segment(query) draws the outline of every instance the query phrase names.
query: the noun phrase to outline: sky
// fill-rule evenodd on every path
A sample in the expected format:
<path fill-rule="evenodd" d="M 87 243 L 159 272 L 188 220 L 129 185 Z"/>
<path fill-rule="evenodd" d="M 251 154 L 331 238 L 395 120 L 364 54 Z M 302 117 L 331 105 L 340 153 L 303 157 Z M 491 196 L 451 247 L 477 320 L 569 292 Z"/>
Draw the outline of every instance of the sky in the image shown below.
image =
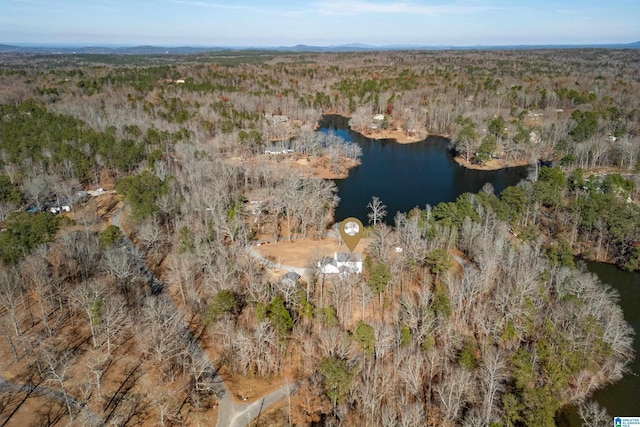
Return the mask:
<path fill-rule="evenodd" d="M 455 1 L 429 0 L 386 1 L 374 0 L 317 0 L 313 1 L 267 0 L 0 0 L 0 43 L 13 44 L 132 45 L 261 47 L 304 44 L 325 46 L 357 43 L 373 45 L 477 46 L 482 45 L 586 44 L 630 43 L 640 40 L 640 0 L 477 0 Z"/>

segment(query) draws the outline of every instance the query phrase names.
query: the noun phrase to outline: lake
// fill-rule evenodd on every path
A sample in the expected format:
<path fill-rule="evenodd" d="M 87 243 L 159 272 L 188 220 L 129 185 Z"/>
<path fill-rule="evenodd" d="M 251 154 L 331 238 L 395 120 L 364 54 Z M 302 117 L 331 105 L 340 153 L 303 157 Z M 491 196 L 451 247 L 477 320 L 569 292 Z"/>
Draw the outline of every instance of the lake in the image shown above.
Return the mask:
<path fill-rule="evenodd" d="M 449 139 L 432 135 L 424 141 L 408 144 L 399 144 L 392 140 L 372 140 L 348 129 L 348 119 L 340 116 L 325 116 L 320 124 L 321 132 L 335 132 L 346 140 L 358 143 L 363 151 L 362 164 L 351 170 L 347 178 L 335 181 L 341 201 L 336 210 L 336 222 L 351 216 L 359 218 L 364 224 L 368 224 L 367 205 L 373 196 L 378 196 L 387 206 L 388 214 L 386 221 L 391 225 L 397 211 L 406 212 L 417 206 L 423 208 L 428 204 L 434 206 L 441 202 L 455 201 L 460 194 L 467 192 L 477 193 L 486 182 L 492 183 L 497 194 L 508 186 L 514 185 L 527 176 L 529 167 L 519 167 L 493 171 L 477 171 L 464 168 L 455 163 L 449 149 Z M 612 265 L 602 263 L 588 262 L 586 268 L 618 291 L 625 318 L 632 326 L 636 332 L 634 347 L 636 354 L 640 353 L 640 273 L 625 272 Z M 604 407 L 611 416 L 640 416 L 640 358 L 636 358 L 630 366 L 631 373 L 625 375 L 622 380 L 595 393 L 594 398 Z M 574 408 L 568 408 L 558 415 L 558 425 L 564 427 L 578 427 L 582 425 Z"/>
<path fill-rule="evenodd" d="M 373 196 L 377 196 L 387 207 L 386 222 L 392 225 L 396 212 L 407 212 L 417 206 L 424 209 L 427 204 L 434 206 L 441 202 L 455 201 L 460 194 L 467 192 L 478 193 L 486 182 L 492 183 L 497 194 L 505 188 L 516 184 L 528 175 L 528 167 L 519 167 L 490 171 L 481 171 L 466 169 L 455 162 L 449 148 L 450 140 L 437 136 L 429 136 L 426 140 L 408 144 L 399 144 L 392 140 L 376 140 L 365 137 L 348 129 L 348 118 L 331 115 L 324 117 L 320 124 L 320 132 L 334 132 L 346 140 L 358 143 L 362 149 L 361 165 L 350 170 L 348 178 L 335 180 L 341 200 L 335 212 L 336 222 L 351 216 L 359 218 L 365 225 L 369 223 L 367 215 L 369 211 L 367 207 Z"/>
<path fill-rule="evenodd" d="M 619 303 L 623 310 L 625 319 L 633 328 L 635 332 L 633 347 L 637 357 L 629 366 L 630 371 L 619 381 L 594 393 L 593 397 L 601 406 L 605 408 L 611 417 L 620 416 L 640 416 L 640 357 L 640 320 L 640 273 L 623 271 L 613 265 L 596 262 L 586 262 L 587 269 L 598 276 L 600 280 L 610 285 L 617 290 L 620 296 Z M 558 423 L 559 427 L 578 427 L 582 424 L 574 408 L 568 408 L 559 416 Z"/>

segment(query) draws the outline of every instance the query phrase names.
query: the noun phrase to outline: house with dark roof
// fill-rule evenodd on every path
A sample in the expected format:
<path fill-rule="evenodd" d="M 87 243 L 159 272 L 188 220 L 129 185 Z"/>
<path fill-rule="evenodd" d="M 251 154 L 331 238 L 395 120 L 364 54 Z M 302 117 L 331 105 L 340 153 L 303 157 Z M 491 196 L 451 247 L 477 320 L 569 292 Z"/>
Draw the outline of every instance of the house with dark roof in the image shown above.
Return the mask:
<path fill-rule="evenodd" d="M 290 287 L 294 287 L 297 284 L 301 277 L 301 275 L 295 272 L 288 272 L 282 277 L 281 282 L 284 286 Z"/>

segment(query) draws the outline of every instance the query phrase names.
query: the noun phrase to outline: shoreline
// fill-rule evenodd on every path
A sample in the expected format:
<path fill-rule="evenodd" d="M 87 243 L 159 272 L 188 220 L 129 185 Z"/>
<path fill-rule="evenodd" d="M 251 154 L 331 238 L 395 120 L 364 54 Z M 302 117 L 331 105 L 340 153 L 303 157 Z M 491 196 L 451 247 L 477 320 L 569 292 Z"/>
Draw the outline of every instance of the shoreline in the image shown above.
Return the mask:
<path fill-rule="evenodd" d="M 227 159 L 234 164 L 245 163 L 271 165 L 275 167 L 280 167 L 285 166 L 301 173 L 305 176 L 328 180 L 346 179 L 349 175 L 349 171 L 361 164 L 361 159 L 355 160 L 345 157 L 341 157 L 337 168 L 332 168 L 329 164 L 328 157 L 324 156 L 311 158 L 300 155 L 285 156 L 274 156 L 268 157 L 255 154 L 252 158 L 246 159 L 239 156 L 232 156 Z"/>
<path fill-rule="evenodd" d="M 499 160 L 491 160 L 483 165 L 475 164 L 470 162 L 466 160 L 461 156 L 453 156 L 453 159 L 458 165 L 468 169 L 474 170 L 485 171 L 491 171 L 505 169 L 509 168 L 516 167 L 526 166 L 532 164 L 528 161 L 524 160 L 519 160 L 507 162 L 501 159 Z"/>
<path fill-rule="evenodd" d="M 400 130 L 370 130 L 358 131 L 351 128 L 350 129 L 366 138 L 377 140 L 392 140 L 399 144 L 410 144 L 425 141 L 430 134 L 428 132 L 424 133 L 417 133 L 414 135 L 407 135 L 407 132 Z"/>
<path fill-rule="evenodd" d="M 436 134 L 425 131 L 417 132 L 412 135 L 407 135 L 406 131 L 395 129 L 367 129 L 359 130 L 349 127 L 348 129 L 366 138 L 377 140 L 388 140 L 398 144 L 410 144 L 425 141 L 430 136 L 436 136 L 451 139 L 451 136 L 447 134 Z M 526 166 L 531 163 L 527 160 L 517 160 L 507 162 L 503 160 L 491 160 L 483 165 L 474 164 L 467 161 L 461 156 L 453 156 L 453 160 L 459 165 L 467 169 L 485 171 L 491 171 L 505 169 L 515 167 Z M 350 117 L 339 114 L 333 114 L 347 119 Z M 325 115 L 331 115 L 329 112 Z M 316 124 L 316 129 L 319 127 Z"/>

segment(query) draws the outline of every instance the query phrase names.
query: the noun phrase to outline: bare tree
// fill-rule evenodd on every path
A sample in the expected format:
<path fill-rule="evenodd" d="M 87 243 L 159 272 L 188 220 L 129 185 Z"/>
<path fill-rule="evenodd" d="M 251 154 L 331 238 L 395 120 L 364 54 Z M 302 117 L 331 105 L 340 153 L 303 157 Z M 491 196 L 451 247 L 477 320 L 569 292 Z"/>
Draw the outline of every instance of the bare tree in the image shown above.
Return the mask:
<path fill-rule="evenodd" d="M 273 374 L 277 372 L 278 364 L 278 358 L 277 356 L 279 348 L 277 336 L 275 331 L 268 321 L 264 321 L 257 324 L 252 334 L 240 329 L 236 335 L 237 339 L 233 344 L 234 360 L 234 365 L 245 374 L 253 370 L 257 375 L 262 376 Z"/>
<path fill-rule="evenodd" d="M 9 213 L 13 212 L 14 211 L 18 208 L 18 205 L 13 203 L 9 203 L 4 201 L 0 201 L 0 221 L 5 221 Z"/>
<path fill-rule="evenodd" d="M 88 374 L 93 377 L 93 381 L 88 381 L 85 385 L 89 391 L 94 388 L 97 392 L 98 409 L 99 407 L 102 413 L 104 407 L 103 392 L 103 378 L 111 363 L 110 355 L 104 354 L 102 351 L 99 350 L 88 353 L 88 360 L 85 364 L 86 369 Z"/>
<path fill-rule="evenodd" d="M 40 356 L 43 360 L 44 373 L 49 380 L 59 385 L 68 411 L 69 416 L 73 421 L 74 415 L 72 408 L 72 399 L 67 388 L 68 372 L 75 361 L 76 357 L 70 349 L 59 351 L 57 347 L 50 342 L 45 342 L 40 348 Z"/>
<path fill-rule="evenodd" d="M 91 334 L 92 341 L 94 349 L 98 347 L 98 342 L 97 338 L 98 332 L 98 325 L 101 321 L 101 317 L 104 306 L 104 289 L 102 283 L 94 281 L 87 283 L 81 283 L 77 288 L 73 300 L 76 306 L 86 314 Z"/>
<path fill-rule="evenodd" d="M 448 422 L 454 422 L 459 419 L 462 410 L 466 402 L 466 396 L 472 384 L 471 372 L 463 368 L 455 367 L 449 369 L 443 376 L 442 380 L 435 388 L 435 392 L 442 405 L 442 417 Z"/>
<path fill-rule="evenodd" d="M 373 257 L 383 262 L 389 262 L 391 251 L 394 234 L 393 229 L 385 224 L 381 224 L 373 230 L 372 237 L 368 250 Z"/>
<path fill-rule="evenodd" d="M 37 210 L 40 211 L 44 209 L 44 205 L 51 193 L 51 183 L 48 175 L 42 171 L 39 173 L 33 173 L 24 181 L 23 186 L 25 192 L 30 202 L 33 203 Z"/>
<path fill-rule="evenodd" d="M 497 349 L 491 348 L 484 353 L 484 362 L 482 366 L 482 378 L 484 406 L 484 425 L 488 425 L 492 423 L 495 417 L 495 407 L 496 401 L 504 389 L 504 382 L 507 378 L 506 363 L 504 359 L 504 355 L 500 353 Z"/>
<path fill-rule="evenodd" d="M 154 262 L 158 263 L 162 260 L 165 253 L 166 237 L 161 226 L 159 218 L 152 217 L 142 221 L 137 230 L 137 237 L 144 245 L 145 250 L 150 255 Z"/>
<path fill-rule="evenodd" d="M 331 404 L 324 394 L 320 386 L 311 380 L 307 380 L 302 383 L 299 390 L 292 399 L 291 421 L 297 425 L 308 425 L 320 421 L 322 414 L 328 413 L 331 408 Z"/>
<path fill-rule="evenodd" d="M 198 257 L 194 254 L 190 252 L 178 253 L 174 252 L 169 255 L 167 277 L 171 284 L 177 286 L 183 304 L 195 304 L 199 299 L 196 287 L 196 280 L 198 276 L 198 271 L 201 266 Z"/>
<path fill-rule="evenodd" d="M 126 310 L 126 303 L 123 296 L 115 293 L 108 296 L 104 301 L 104 305 L 102 308 L 99 329 L 102 342 L 107 344 L 107 355 L 112 355 L 112 346 L 120 343 L 128 334 L 130 326 L 130 320 Z"/>
<path fill-rule="evenodd" d="M 3 307 L 10 316 L 13 328 L 16 338 L 21 335 L 20 319 L 19 314 L 24 302 L 24 296 L 21 282 L 17 279 L 15 270 L 11 268 L 2 266 L 0 269 L 0 306 Z"/>
<path fill-rule="evenodd" d="M 381 200 L 377 196 L 373 196 L 372 201 L 367 204 L 367 208 L 371 211 L 368 213 L 369 223 L 373 223 L 374 227 L 379 222 L 383 221 L 385 216 L 387 215 L 387 209 L 386 211 L 387 206 L 383 204 Z"/>
<path fill-rule="evenodd" d="M 141 320 L 138 325 L 138 335 L 144 344 L 144 350 L 158 370 L 171 381 L 175 380 L 178 373 L 176 369 L 178 356 L 184 351 L 184 343 L 179 334 L 178 329 L 183 321 L 167 295 L 160 296 L 146 299 L 141 312 Z"/>
<path fill-rule="evenodd" d="M 48 275 L 48 265 L 45 258 L 37 254 L 33 254 L 24 260 L 21 267 L 21 274 L 36 291 L 38 305 L 40 310 L 41 321 L 45 331 L 51 336 L 53 335 L 52 325 L 50 324 L 49 317 L 51 305 L 50 300 L 52 292 L 52 287 Z"/>
<path fill-rule="evenodd" d="M 350 127 L 356 131 L 361 132 L 365 130 L 372 122 L 372 116 L 371 112 L 372 110 L 371 105 L 365 105 L 363 106 L 358 106 L 351 116 L 349 123 Z"/>
<path fill-rule="evenodd" d="M 121 247 L 113 245 L 104 253 L 103 262 L 105 272 L 116 279 L 116 284 L 128 294 L 128 283 L 137 276 L 136 263 L 126 247 L 122 246 Z"/>
<path fill-rule="evenodd" d="M 407 392 L 415 398 L 420 399 L 423 389 L 423 361 L 421 353 L 407 352 L 406 356 L 397 355 L 396 357 L 398 365 L 398 376 L 401 384 Z"/>
<path fill-rule="evenodd" d="M 597 402 L 591 400 L 578 406 L 578 413 L 583 422 L 583 427 L 605 427 L 611 425 L 611 418 L 605 409 L 600 406 Z"/>
<path fill-rule="evenodd" d="M 422 425 L 427 425 L 427 418 L 424 409 L 418 401 L 417 403 L 406 405 L 402 408 L 401 415 L 401 422 L 399 425 L 403 427 L 414 427 Z"/>

